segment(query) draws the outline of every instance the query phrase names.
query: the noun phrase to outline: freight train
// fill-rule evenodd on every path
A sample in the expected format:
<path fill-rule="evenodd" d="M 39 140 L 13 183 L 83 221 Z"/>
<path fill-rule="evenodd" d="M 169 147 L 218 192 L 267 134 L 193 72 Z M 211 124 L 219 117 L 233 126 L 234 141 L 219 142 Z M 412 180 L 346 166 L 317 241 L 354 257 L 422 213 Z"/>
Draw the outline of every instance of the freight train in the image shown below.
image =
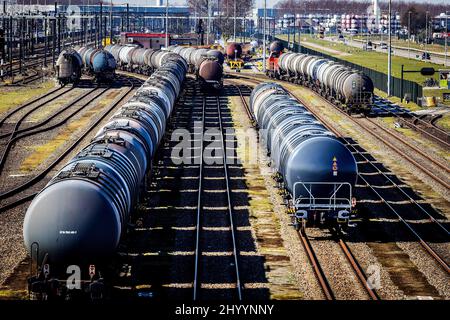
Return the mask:
<path fill-rule="evenodd" d="M 75 50 L 71 49 L 67 49 L 62 51 L 57 60 L 56 65 L 56 73 L 57 79 L 61 85 L 65 85 L 69 83 L 77 84 L 81 78 L 82 72 L 83 63 L 82 58 L 79 53 Z"/>
<path fill-rule="evenodd" d="M 162 66 L 166 61 L 176 59 L 181 63 L 183 63 L 185 68 L 187 69 L 187 63 L 177 55 L 170 51 L 162 50 L 145 49 L 135 45 L 122 45 L 116 44 L 114 45 L 109 45 L 105 47 L 106 51 L 110 52 L 116 61 L 118 66 L 121 70 L 149 75 Z"/>
<path fill-rule="evenodd" d="M 292 213 L 292 223 L 297 230 L 312 225 L 337 226 L 343 230 L 352 225 L 353 211 L 356 201 L 353 195 L 353 188 L 356 182 L 358 171 L 356 161 L 352 154 L 342 142 L 322 125 L 310 112 L 287 92 L 281 85 L 274 83 L 263 83 L 256 86 L 250 95 L 250 106 L 259 127 L 260 138 L 270 157 L 272 166 L 276 173 L 277 180 L 288 196 L 288 200 Z"/>
<path fill-rule="evenodd" d="M 103 49 L 99 49 L 92 47 L 81 47 L 77 50 L 82 58 L 83 63 L 86 73 L 94 76 L 96 82 L 110 82 L 114 80 L 116 67 L 117 66 L 116 61 L 112 55 L 107 51 Z"/>
<path fill-rule="evenodd" d="M 245 63 L 242 57 L 243 52 L 241 44 L 237 43 L 231 43 L 226 46 L 226 62 L 230 69 L 240 72 L 239 71 L 244 68 Z"/>
<path fill-rule="evenodd" d="M 197 80 L 199 80 L 202 84 L 203 88 L 219 90 L 223 87 L 223 68 L 224 56 L 219 50 L 202 48 L 198 49 L 193 47 L 171 46 L 167 49 L 178 54 L 185 59 L 189 66 L 189 72 L 195 74 Z"/>
<path fill-rule="evenodd" d="M 138 199 L 146 177 L 150 174 L 152 159 L 165 131 L 165 127 L 181 89 L 187 70 L 185 62 L 178 55 L 172 54 L 160 67 L 112 117 L 97 133 L 90 144 L 83 149 L 58 172 L 33 200 L 26 213 L 23 226 L 23 233 L 25 245 L 36 264 L 40 266 L 38 275 L 30 279 L 30 290 L 38 294 L 51 292 L 55 288 L 65 287 L 66 283 L 59 275 L 69 276 L 66 272 L 67 265 L 79 268 L 82 289 L 91 288 L 95 285 L 97 291 L 102 285 L 102 277 L 108 261 L 115 252 L 120 240 L 126 232 L 130 214 Z"/>
<path fill-rule="evenodd" d="M 336 62 L 316 56 L 306 54 L 294 53 L 282 53 L 277 46 L 274 45 L 275 52 L 271 52 L 267 67 L 267 74 L 269 77 L 288 81 L 310 87 L 322 96 L 348 113 L 366 113 L 370 112 L 373 101 L 373 96 L 374 86 L 372 80 L 367 76 L 361 72 L 352 69 Z"/>

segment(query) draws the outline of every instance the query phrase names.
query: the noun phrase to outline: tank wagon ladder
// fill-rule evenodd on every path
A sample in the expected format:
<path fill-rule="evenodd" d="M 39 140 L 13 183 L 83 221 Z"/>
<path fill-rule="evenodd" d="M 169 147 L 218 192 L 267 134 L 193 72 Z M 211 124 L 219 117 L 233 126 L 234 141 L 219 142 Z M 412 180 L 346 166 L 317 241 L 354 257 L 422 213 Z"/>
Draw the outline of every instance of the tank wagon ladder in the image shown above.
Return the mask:
<path fill-rule="evenodd" d="M 410 223 L 407 222 L 403 217 L 386 199 L 382 197 L 376 189 L 359 173 L 358 176 L 374 193 L 381 201 L 387 205 L 390 210 L 406 228 L 419 242 L 423 248 L 445 271 L 450 274 L 450 266 L 419 234 Z M 332 124 L 326 120 L 319 114 L 315 110 L 308 108 L 322 123 L 345 142 L 347 147 L 351 147 L 359 154 L 364 158 L 380 173 L 392 183 L 394 182 L 374 164 L 365 157 L 362 153 L 352 146 L 352 144 L 335 129 Z M 421 210 L 425 212 L 429 219 L 436 224 L 439 228 L 445 232 L 447 237 L 449 234 L 448 230 L 427 211 L 416 201 L 408 195 L 396 184 L 393 184 L 399 189 L 408 197 L 410 201 L 416 204 Z M 292 96 L 297 99 L 307 107 L 307 104 L 304 104 L 302 100 L 296 96 Z M 348 118 L 352 119 L 354 118 L 350 117 Z"/>

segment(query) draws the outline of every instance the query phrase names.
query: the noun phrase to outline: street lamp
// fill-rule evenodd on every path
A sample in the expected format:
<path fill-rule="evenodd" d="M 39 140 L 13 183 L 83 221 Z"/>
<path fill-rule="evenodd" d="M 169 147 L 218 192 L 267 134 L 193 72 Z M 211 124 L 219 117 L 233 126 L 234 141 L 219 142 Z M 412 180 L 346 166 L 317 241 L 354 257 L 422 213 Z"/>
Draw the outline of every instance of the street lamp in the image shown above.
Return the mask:
<path fill-rule="evenodd" d="M 391 86 L 392 60 L 391 47 L 392 43 L 391 28 L 391 22 L 392 24 L 391 17 L 392 19 L 391 12 L 392 8 L 391 7 L 391 0 L 389 0 L 388 15 L 388 44 L 388 70 L 387 89 L 387 94 L 389 98 L 391 95 Z"/>
<path fill-rule="evenodd" d="M 411 13 L 413 12 L 409 11 L 408 14 L 408 57 L 410 60 L 410 54 L 411 38 Z"/>
<path fill-rule="evenodd" d="M 233 33 L 233 39 L 235 43 L 236 41 L 236 0 L 234 0 L 234 18 Z"/>
<path fill-rule="evenodd" d="M 448 40 L 448 13 L 446 10 L 445 15 L 446 13 L 445 26 L 445 66 L 447 66 L 447 60 Z"/>
<path fill-rule="evenodd" d="M 426 30 L 425 37 L 425 51 L 428 43 L 428 15 L 429 11 L 426 11 L 426 23 L 425 28 L 426 26 L 425 32 Z"/>
<path fill-rule="evenodd" d="M 167 49 L 169 45 L 169 41 L 168 32 L 169 32 L 168 27 L 168 19 L 169 3 L 168 1 L 170 0 L 166 0 L 166 10 L 165 33 L 165 46 Z"/>
<path fill-rule="evenodd" d="M 209 46 L 209 36 L 211 32 L 211 1 L 208 1 L 207 6 L 208 19 L 207 22 L 207 39 L 206 41 Z"/>
<path fill-rule="evenodd" d="M 264 14 L 263 33 L 263 71 L 265 74 L 266 70 L 266 29 L 267 11 L 267 0 L 264 0 Z"/>

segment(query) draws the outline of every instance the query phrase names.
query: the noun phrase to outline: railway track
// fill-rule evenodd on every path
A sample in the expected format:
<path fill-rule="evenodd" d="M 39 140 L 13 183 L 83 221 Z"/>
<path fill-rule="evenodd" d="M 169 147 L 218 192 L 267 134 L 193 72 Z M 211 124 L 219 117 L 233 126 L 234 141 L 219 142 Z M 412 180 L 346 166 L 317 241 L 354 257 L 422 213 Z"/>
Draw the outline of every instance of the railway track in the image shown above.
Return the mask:
<path fill-rule="evenodd" d="M 439 184 L 448 189 L 450 189 L 449 176 L 450 170 L 448 166 L 428 155 L 417 147 L 410 143 L 400 136 L 390 130 L 385 128 L 374 119 L 366 118 L 357 119 L 348 115 L 339 109 L 335 108 L 348 119 L 349 119 L 363 130 L 379 140 L 407 161 L 416 167 Z M 401 144 L 402 148 L 393 144 L 389 139 L 393 139 Z M 367 130 L 369 124 L 379 130 L 377 131 Z M 418 154 L 424 161 L 416 160 Z M 404 151 L 405 149 L 409 149 L 409 151 Z M 443 176 L 442 172 L 447 174 Z"/>
<path fill-rule="evenodd" d="M 20 111 L 21 111 L 26 108 L 56 93 L 57 93 L 57 96 L 52 99 L 53 100 L 59 97 L 66 92 L 60 92 L 66 87 L 57 87 L 57 88 L 50 91 L 21 105 L 15 108 L 11 111 L 6 114 L 0 121 L 0 129 L 8 119 Z"/>
<path fill-rule="evenodd" d="M 1 136 L 1 137 L 10 136 L 0 159 L 0 175 L 2 174 L 5 163 L 11 149 L 15 143 L 29 136 L 36 135 L 36 134 L 52 130 L 61 126 L 88 106 L 94 100 L 102 96 L 111 87 L 100 89 L 96 87 L 78 96 L 62 108 L 44 120 L 34 125 L 21 129 L 20 128 L 21 123 L 34 111 L 46 104 L 45 102 L 32 109 L 19 119 L 15 125 L 13 130 L 10 132 Z M 93 97 L 71 112 L 61 120 L 48 126 L 44 126 L 64 112 L 77 105 L 78 102 L 83 100 L 92 94 L 95 96 Z M 99 91 L 96 95 L 96 91 Z"/>
<path fill-rule="evenodd" d="M 310 108 L 309 105 L 296 95 L 292 96 L 300 101 L 312 113 L 331 131 L 338 137 L 342 139 L 353 153 L 365 159 L 376 171 L 393 184 L 394 187 L 406 196 L 407 200 L 415 204 L 426 215 L 426 219 L 429 219 L 435 225 L 437 230 L 442 233 L 444 237 L 448 240 L 449 233 L 445 226 L 441 223 L 415 200 L 400 188 L 386 173 L 381 170 L 351 143 L 348 138 L 342 136 L 338 130 L 334 126 L 315 110 Z M 383 203 L 388 207 L 391 212 L 406 228 L 418 241 L 426 252 L 437 262 L 437 264 L 443 268 L 445 272 L 450 273 L 450 269 L 449 265 L 441 255 L 436 252 L 428 242 L 423 239 L 419 233 L 408 220 L 404 218 L 400 212 L 394 208 L 390 201 L 380 194 L 368 180 L 360 172 L 357 177 L 362 180 L 373 192 L 379 199 Z"/>
<path fill-rule="evenodd" d="M 237 140 L 229 130 L 234 127 L 227 95 L 205 95 L 197 82 L 188 76 L 184 90 L 175 108 L 167 128 L 167 134 L 156 155 L 146 199 L 142 203 L 143 208 L 131 217 L 136 229 L 120 254 L 122 265 L 130 266 L 131 279 L 117 279 L 117 286 L 133 289 L 136 295 L 199 301 L 213 300 L 268 299 L 270 295 L 263 262 L 263 256 L 258 251 L 251 231 L 249 206 L 244 168 L 235 162 Z M 223 143 L 228 157 L 224 160 Z M 188 147 L 184 141 L 191 141 Z"/>
<path fill-rule="evenodd" d="M 424 120 L 422 117 L 411 114 L 407 117 L 401 117 L 390 110 L 382 106 L 378 106 L 378 107 L 394 117 L 401 120 L 409 127 L 414 130 L 419 132 L 431 140 L 436 142 L 441 145 L 447 148 L 450 148 L 450 134 L 446 131 L 440 128 L 433 124 L 437 119 L 436 117 L 429 122 Z M 421 127 L 421 125 L 424 127 L 430 129 L 428 130 Z"/>
<path fill-rule="evenodd" d="M 202 128 L 207 131 L 203 132 L 206 136 L 208 130 L 218 130 L 220 137 L 220 151 L 215 150 L 215 157 L 204 156 L 204 138 L 201 139 L 201 144 L 197 212 L 195 259 L 193 293 L 193 300 L 205 299 L 209 298 L 207 294 L 202 294 L 202 286 L 209 286 L 219 282 L 223 275 L 222 273 L 216 280 L 210 273 L 205 277 L 208 270 L 208 259 L 204 255 L 209 245 L 206 237 L 202 235 L 202 231 L 209 219 L 203 211 L 204 203 L 204 198 L 209 196 L 204 192 L 212 188 L 210 180 L 203 180 L 204 171 L 215 169 L 218 171 L 223 167 L 223 186 L 226 194 L 225 200 L 227 216 L 220 218 L 222 220 L 229 219 L 223 223 L 228 223 L 229 233 L 222 234 L 218 233 L 221 239 L 217 239 L 214 241 L 223 241 L 229 244 L 228 248 L 231 252 L 233 261 L 230 265 L 235 265 L 227 268 L 223 271 L 229 274 L 230 279 L 234 279 L 236 291 L 236 296 L 229 298 L 242 300 L 242 287 L 240 278 L 237 243 L 235 232 L 234 215 L 231 202 L 231 196 L 229 180 L 227 157 L 223 119 L 223 112 L 219 96 L 215 97 L 203 97 L 202 124 Z M 207 120 L 217 117 L 217 121 Z M 221 156 L 216 156 L 218 152 Z M 217 187 L 216 183 L 213 184 Z"/>
<path fill-rule="evenodd" d="M 327 300 L 335 300 L 335 294 L 323 270 L 305 231 L 307 230 L 300 230 L 297 234 L 311 264 L 315 275 L 324 295 Z M 380 299 L 376 291 L 372 288 L 364 271 L 356 259 L 351 250 L 339 232 L 336 232 L 337 240 L 342 251 L 360 283 L 360 284 L 370 299 L 374 300 L 378 300 Z M 253 114 L 247 101 L 245 98 L 241 88 L 239 85 L 234 85 L 238 92 L 245 110 L 255 130 L 257 124 Z M 247 87 L 251 93 L 251 87 Z"/>
<path fill-rule="evenodd" d="M 43 76 L 39 69 L 43 67 L 46 56 L 48 66 L 49 65 L 52 64 L 52 58 L 53 54 L 51 51 L 47 54 L 45 54 L 45 46 L 40 46 L 35 49 L 35 53 L 31 56 L 25 56 L 22 62 L 22 72 L 25 70 L 27 72 L 31 70 L 33 74 L 29 75 L 26 75 L 22 78 L 17 79 L 12 81 L 9 85 L 28 84 L 37 80 L 41 79 Z M 5 76 L 2 78 L 13 78 L 17 75 L 20 75 L 21 71 L 20 65 L 19 61 L 16 59 L 11 62 L 3 64 L 0 68 L 4 70 Z M 55 52 L 55 64 L 58 57 L 59 52 Z M 75 45 L 80 44 L 77 42 L 72 44 Z M 50 50 L 53 48 L 49 47 L 48 49 Z"/>
<path fill-rule="evenodd" d="M 305 232 L 301 231 L 297 233 L 300 241 L 305 251 L 313 269 L 315 275 L 321 288 L 326 300 L 335 300 L 335 296 L 333 291 L 317 258 L 315 253 Z"/>
<path fill-rule="evenodd" d="M 339 108 L 333 105 L 335 109 L 361 129 L 383 143 L 395 152 L 403 159 L 419 169 L 422 172 L 431 179 L 446 189 L 450 189 L 449 178 L 450 169 L 447 165 L 427 154 L 419 148 L 415 146 L 397 133 L 385 128 L 375 120 L 366 117 L 362 118 L 356 118 L 349 115 Z M 252 79 L 240 76 L 246 80 L 258 84 L 264 80 Z M 328 104 L 332 105 L 329 101 L 317 94 L 317 97 Z M 401 147 L 395 145 L 388 139 L 393 139 L 401 144 Z M 379 131 L 368 130 L 368 123 L 377 129 Z M 421 158 L 419 161 L 414 158 L 417 153 Z M 384 136 L 380 135 L 380 131 Z M 446 141 L 442 141 L 443 144 Z"/>
<path fill-rule="evenodd" d="M 8 202 L 0 207 L 0 212 L 4 212 L 32 199 L 37 193 L 33 191 L 29 192 L 25 192 L 29 189 L 32 188 L 46 177 L 51 170 L 55 169 L 58 164 L 78 146 L 81 141 L 87 136 L 128 96 L 132 93 L 135 87 L 135 82 L 128 78 L 127 80 L 129 87 L 115 99 L 102 115 L 89 126 L 73 143 L 60 154 L 47 166 L 41 171 L 31 178 L 8 190 L 1 193 L 0 198 L 3 202 Z M 94 100 L 89 100 L 67 117 L 61 121 L 48 127 L 39 129 L 35 131 L 29 131 L 24 134 L 28 136 L 36 133 L 53 129 L 64 123 L 81 110 L 92 102 Z M 99 96 L 108 90 L 108 88 L 100 89 L 102 91 Z M 90 91 L 89 94 L 90 94 L 95 91 Z M 12 199 L 9 201 L 6 199 Z"/>

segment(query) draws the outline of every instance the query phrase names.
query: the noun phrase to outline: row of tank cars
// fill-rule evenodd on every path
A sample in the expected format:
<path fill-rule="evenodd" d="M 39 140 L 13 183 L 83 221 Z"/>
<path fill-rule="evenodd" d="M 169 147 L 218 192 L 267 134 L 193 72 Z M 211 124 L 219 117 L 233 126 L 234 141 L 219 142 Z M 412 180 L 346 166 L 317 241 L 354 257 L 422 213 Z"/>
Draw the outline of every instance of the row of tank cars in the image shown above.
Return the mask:
<path fill-rule="evenodd" d="M 93 75 L 97 82 L 109 82 L 113 80 L 116 68 L 126 71 L 149 75 L 153 73 L 172 52 L 178 54 L 185 60 L 189 67 L 188 72 L 194 74 L 197 80 L 201 82 L 203 88 L 221 89 L 223 85 L 223 69 L 224 55 L 218 50 L 214 50 L 190 47 L 176 46 L 171 46 L 166 50 L 160 50 L 146 49 L 134 45 L 132 46 L 115 44 L 106 46 L 103 50 L 90 47 L 82 47 L 77 50 L 69 49 L 63 51 L 60 55 L 56 64 L 57 72 L 57 78 L 61 85 L 72 83 L 77 84 L 81 77 L 83 68 L 87 74 Z"/>
<path fill-rule="evenodd" d="M 316 56 L 307 54 L 295 53 L 283 53 L 283 44 L 279 41 L 274 41 L 270 47 L 270 54 L 267 67 L 267 75 L 272 78 L 284 80 L 312 88 L 322 96 L 348 113 L 366 113 L 370 112 L 373 99 L 374 85 L 370 77 L 359 71 L 355 70 L 331 60 Z"/>
<path fill-rule="evenodd" d="M 130 213 L 136 204 L 144 186 L 145 179 L 151 175 L 151 163 L 157 148 L 164 134 L 166 125 L 181 89 L 188 68 L 183 58 L 176 54 L 169 52 L 158 63 L 158 68 L 136 92 L 133 97 L 118 110 L 112 117 L 96 134 L 91 143 L 84 148 L 59 171 L 32 201 L 25 215 L 23 229 L 24 243 L 32 258 L 40 267 L 40 271 L 29 280 L 30 291 L 36 298 L 69 297 L 84 290 L 68 290 L 68 284 L 77 289 L 84 289 L 99 299 L 104 293 L 103 277 L 111 257 L 116 251 L 120 240 L 126 232 L 129 221 Z M 61 279 L 76 279 L 77 274 L 84 282 L 67 282 Z"/>
<path fill-rule="evenodd" d="M 112 55 L 107 51 L 103 49 L 99 49 L 92 47 L 81 47 L 76 50 L 71 48 L 66 49 L 61 52 L 56 63 L 56 75 L 57 79 L 61 85 L 65 85 L 69 83 L 78 84 L 81 78 L 83 71 L 87 74 L 94 77 L 95 82 L 110 82 L 114 80 L 116 67 L 116 61 Z"/>
<path fill-rule="evenodd" d="M 250 106 L 259 127 L 260 139 L 267 150 L 280 187 L 287 191 L 292 211 L 292 223 L 297 230 L 308 225 L 317 225 L 336 226 L 342 230 L 352 225 L 353 214 L 356 203 L 352 191 L 356 181 L 358 172 L 356 160 L 346 146 L 332 133 L 328 130 L 302 105 L 287 92 L 281 85 L 274 83 L 263 83 L 256 86 L 250 97 Z"/>
<path fill-rule="evenodd" d="M 224 56 L 222 52 L 218 50 L 212 49 L 177 46 L 169 46 L 168 50 L 178 54 L 185 59 L 189 66 L 189 72 L 195 75 L 197 80 L 200 80 L 204 88 L 212 88 L 218 90 L 222 88 L 223 84 L 223 70 Z"/>

